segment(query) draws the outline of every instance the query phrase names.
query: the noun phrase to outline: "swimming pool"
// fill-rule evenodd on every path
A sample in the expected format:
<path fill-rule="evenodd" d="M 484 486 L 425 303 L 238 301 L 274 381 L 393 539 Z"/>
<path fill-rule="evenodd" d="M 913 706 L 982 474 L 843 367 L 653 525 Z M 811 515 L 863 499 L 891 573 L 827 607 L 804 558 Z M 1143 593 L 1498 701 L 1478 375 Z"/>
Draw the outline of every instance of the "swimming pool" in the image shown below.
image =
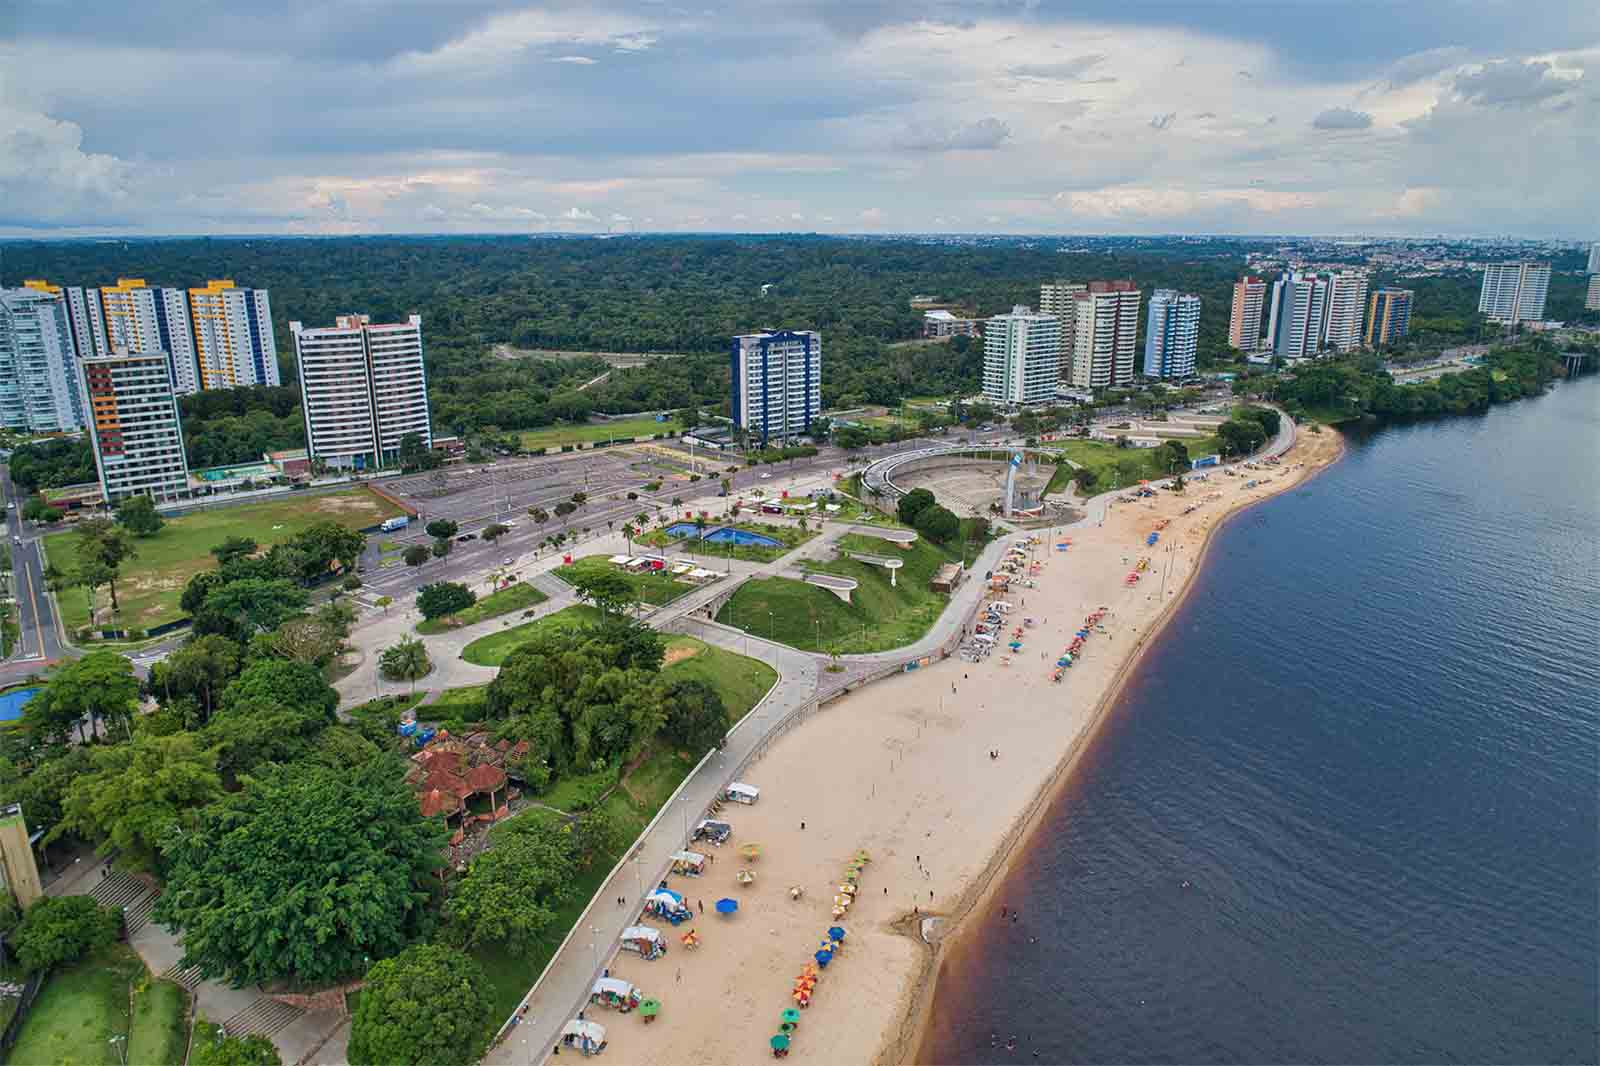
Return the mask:
<path fill-rule="evenodd" d="M 783 547 L 782 542 L 766 536 L 731 527 L 719 527 L 714 529 L 708 529 L 702 538 L 706 543 L 717 544 L 731 543 L 737 546 Z M 694 536 L 698 530 L 692 522 L 680 522 L 666 528 L 665 532 L 670 536 L 682 538 Z"/>
<path fill-rule="evenodd" d="M 8 692 L 0 696 L 0 722 L 14 721 L 21 717 L 23 706 L 35 695 L 41 690 L 37 686 Z"/>

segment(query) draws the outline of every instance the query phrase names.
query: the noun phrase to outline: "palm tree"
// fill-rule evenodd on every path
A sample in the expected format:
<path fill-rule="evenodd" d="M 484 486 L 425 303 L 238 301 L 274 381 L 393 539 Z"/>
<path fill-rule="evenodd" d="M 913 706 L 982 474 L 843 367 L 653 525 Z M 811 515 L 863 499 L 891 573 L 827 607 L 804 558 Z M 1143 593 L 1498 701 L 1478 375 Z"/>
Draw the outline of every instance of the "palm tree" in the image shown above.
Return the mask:
<path fill-rule="evenodd" d="M 704 540 L 707 523 L 704 513 L 695 515 L 694 523 L 698 539 L 702 553 L 704 552 Z"/>
<path fill-rule="evenodd" d="M 632 549 L 632 539 L 637 535 L 638 531 L 632 523 L 624 525 L 623 529 L 628 547 L 628 553 L 631 557 Z"/>

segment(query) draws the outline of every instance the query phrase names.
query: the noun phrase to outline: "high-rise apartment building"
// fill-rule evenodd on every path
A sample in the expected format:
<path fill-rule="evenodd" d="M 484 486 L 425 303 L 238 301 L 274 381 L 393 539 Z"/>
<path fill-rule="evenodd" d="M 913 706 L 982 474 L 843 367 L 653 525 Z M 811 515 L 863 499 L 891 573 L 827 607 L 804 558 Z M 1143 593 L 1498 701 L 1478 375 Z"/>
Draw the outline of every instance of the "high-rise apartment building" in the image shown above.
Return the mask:
<path fill-rule="evenodd" d="M 21 289 L 0 290 L 0 426 L 32 433 L 76 432 L 84 426 L 83 406 L 77 379 L 77 360 L 67 302 L 61 288 L 37 281 L 27 281 Z"/>
<path fill-rule="evenodd" d="M 424 449 L 433 446 L 422 342 L 420 316 L 412 314 L 405 323 L 372 324 L 368 315 L 339 315 L 333 327 L 307 328 L 297 321 L 289 324 L 294 340 L 309 458 L 330 468 L 372 470 L 390 465 L 397 459 L 404 436 L 416 433 Z"/>
<path fill-rule="evenodd" d="M 1266 294 L 1266 285 L 1263 278 L 1246 275 L 1234 284 L 1230 311 L 1229 344 L 1233 349 L 1248 352 L 1261 348 L 1261 327 Z"/>
<path fill-rule="evenodd" d="M 1515 262 L 1486 264 L 1480 297 L 1479 312 L 1488 316 L 1490 320 L 1509 324 L 1543 319 L 1551 269 L 1550 262 Z"/>
<path fill-rule="evenodd" d="M 103 492 L 108 505 L 141 493 L 163 501 L 188 494 L 188 471 L 176 397 L 166 354 L 156 350 L 96 356 L 79 361 L 80 381 L 91 421 L 89 431 Z"/>
<path fill-rule="evenodd" d="M 1367 320 L 1364 341 L 1369 347 L 1380 348 L 1389 346 L 1407 335 L 1414 298 L 1413 290 L 1382 288 L 1372 294 Z"/>
<path fill-rule="evenodd" d="M 812 420 L 821 413 L 822 346 L 819 332 L 812 330 L 780 330 L 735 336 L 731 342 L 731 408 L 735 424 L 764 446 L 772 439 L 787 439 L 809 433 Z"/>
<path fill-rule="evenodd" d="M 1037 312 L 1017 304 L 1010 313 L 992 316 L 985 323 L 983 389 L 986 400 L 999 405 L 1012 406 L 1053 402 L 1060 377 L 1059 363 L 1062 345 L 1062 322 L 1058 315 Z"/>
<path fill-rule="evenodd" d="M 1077 389 L 1095 389 L 1128 385 L 1134 379 L 1139 307 L 1142 295 L 1132 281 L 1091 281 L 1084 292 L 1077 293 L 1074 298 L 1072 355 L 1068 381 Z"/>
<path fill-rule="evenodd" d="M 1268 338 L 1274 354 L 1289 361 L 1314 357 L 1321 341 L 1326 313 L 1328 290 L 1328 281 L 1313 274 L 1292 272 L 1281 276 L 1273 285 L 1269 319 Z"/>
<path fill-rule="evenodd" d="M 189 314 L 193 325 L 194 355 L 201 389 L 229 388 L 251 385 L 278 385 L 280 380 L 267 290 L 237 288 L 231 280 L 212 280 L 203 288 L 191 288 L 187 293 Z"/>
<path fill-rule="evenodd" d="M 1078 296 L 1088 291 L 1088 283 L 1075 283 L 1062 280 L 1041 284 L 1039 312 L 1057 317 L 1061 321 L 1062 354 L 1060 369 L 1062 381 L 1070 381 L 1071 355 L 1075 333 L 1075 318 Z"/>
<path fill-rule="evenodd" d="M 1589 310 L 1600 310 L 1600 272 L 1590 276 L 1585 301 L 1585 308 Z"/>
<path fill-rule="evenodd" d="M 1586 273 L 1593 275 L 1600 274 L 1600 242 L 1595 242 L 1591 246 L 1588 258 Z"/>
<path fill-rule="evenodd" d="M 1322 348 L 1346 354 L 1361 346 L 1365 313 L 1367 309 L 1368 275 L 1363 271 L 1339 271 L 1327 275 L 1327 300 L 1322 333 Z"/>
<path fill-rule="evenodd" d="M 169 369 L 177 394 L 186 395 L 205 389 L 280 384 L 267 290 L 236 288 L 231 280 L 213 280 L 201 289 L 149 286 L 142 278 L 122 278 L 114 285 L 97 288 L 68 287 L 64 290 L 78 358 L 122 352 L 166 352 L 169 358 Z"/>
<path fill-rule="evenodd" d="M 1180 380 L 1193 376 L 1196 366 L 1201 301 L 1198 295 L 1180 293 L 1170 289 L 1157 289 L 1149 302 L 1143 374 L 1149 377 Z"/>

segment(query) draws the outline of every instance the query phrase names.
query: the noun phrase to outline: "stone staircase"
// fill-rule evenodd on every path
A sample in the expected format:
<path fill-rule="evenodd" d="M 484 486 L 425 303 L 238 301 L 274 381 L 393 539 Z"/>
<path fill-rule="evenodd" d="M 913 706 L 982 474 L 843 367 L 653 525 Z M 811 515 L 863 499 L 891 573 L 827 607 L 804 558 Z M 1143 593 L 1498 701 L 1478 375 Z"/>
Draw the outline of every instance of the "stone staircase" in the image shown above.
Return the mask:
<path fill-rule="evenodd" d="M 182 969 L 175 963 L 159 976 L 163 979 L 168 980 L 179 985 L 192 994 L 203 979 L 197 965 Z"/>
<path fill-rule="evenodd" d="M 230 1036 L 258 1035 L 269 1038 L 299 1019 L 306 1013 L 302 1008 L 281 1002 L 270 997 L 263 996 L 245 1008 L 223 1022 L 223 1029 Z"/>
<path fill-rule="evenodd" d="M 126 935 L 131 937 L 148 922 L 150 913 L 159 894 L 143 881 L 124 872 L 110 868 L 89 893 L 100 905 L 121 911 Z"/>

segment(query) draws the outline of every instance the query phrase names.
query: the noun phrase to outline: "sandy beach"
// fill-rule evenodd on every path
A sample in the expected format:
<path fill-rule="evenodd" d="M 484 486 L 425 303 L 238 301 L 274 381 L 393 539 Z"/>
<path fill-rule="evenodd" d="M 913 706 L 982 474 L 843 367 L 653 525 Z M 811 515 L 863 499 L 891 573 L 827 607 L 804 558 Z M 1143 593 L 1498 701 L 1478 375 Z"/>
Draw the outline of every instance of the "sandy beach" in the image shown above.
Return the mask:
<path fill-rule="evenodd" d="M 1147 643 L 1185 591 L 1220 520 L 1243 507 L 1294 486 L 1337 459 L 1344 447 L 1339 433 L 1303 433 L 1279 466 L 1190 483 L 1186 492 L 1112 506 L 1102 525 L 1071 530 L 1069 551 L 1056 551 L 1060 536 L 1041 535 L 1037 587 L 1009 592 L 1014 623 L 1033 618 L 1009 664 L 998 653 L 975 665 L 957 658 L 866 686 L 786 733 L 744 777 L 762 790 L 759 803 L 724 810 L 735 831 L 702 877 L 671 877 L 667 885 L 706 911 L 675 929 L 657 922 L 672 947 L 655 961 L 621 953 L 610 969 L 663 1003 L 656 1022 L 593 1007 L 585 1016 L 606 1026 L 608 1063 L 731 1064 L 766 1060 L 795 979 L 831 924 L 848 929 L 844 950 L 827 968 L 793 1038 L 791 1062 L 910 1062 L 919 1051 L 922 1016 L 941 956 L 959 947 L 965 914 L 1003 903 L 984 898 L 1043 806 L 1061 785 Z M 1104 606 L 1104 624 L 1060 683 L 1051 681 L 1055 661 L 1087 614 Z M 870 854 L 855 905 L 838 922 L 830 914 L 844 866 L 858 849 Z M 740 901 L 735 916 L 715 915 L 715 901 L 726 896 Z M 763 845 L 760 859 L 746 864 L 737 849 L 750 841 Z M 678 938 L 692 926 L 703 939 L 697 950 L 683 948 Z M 741 888 L 734 875 L 744 866 L 756 873 L 755 884 Z M 1144 578 L 1130 587 L 1125 576 L 1148 557 Z M 1154 548 L 1145 539 L 1162 519 L 1168 522 Z M 1250 490 L 1242 487 L 1250 477 L 1272 479 Z M 927 946 L 924 929 L 944 947 Z"/>

